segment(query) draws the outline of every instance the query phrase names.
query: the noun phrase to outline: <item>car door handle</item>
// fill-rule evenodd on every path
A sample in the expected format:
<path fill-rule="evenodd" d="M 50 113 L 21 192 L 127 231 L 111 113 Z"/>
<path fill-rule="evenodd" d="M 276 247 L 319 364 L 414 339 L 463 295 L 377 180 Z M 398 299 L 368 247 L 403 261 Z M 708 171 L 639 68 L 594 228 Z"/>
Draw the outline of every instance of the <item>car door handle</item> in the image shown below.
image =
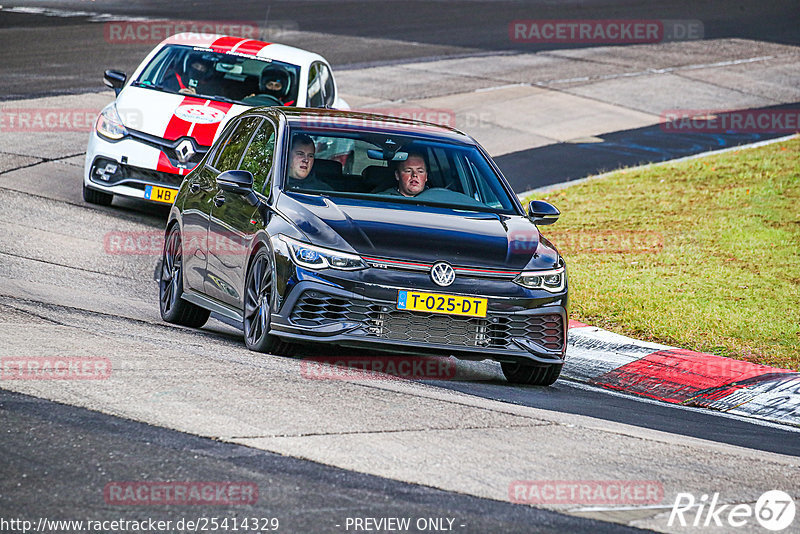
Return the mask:
<path fill-rule="evenodd" d="M 218 207 L 222 206 L 225 202 L 225 194 L 221 193 L 214 197 L 213 201 L 215 206 Z"/>
<path fill-rule="evenodd" d="M 195 182 L 191 182 L 189 186 L 189 192 L 193 194 L 195 194 L 199 192 L 201 188 L 200 184 L 199 184 Z"/>

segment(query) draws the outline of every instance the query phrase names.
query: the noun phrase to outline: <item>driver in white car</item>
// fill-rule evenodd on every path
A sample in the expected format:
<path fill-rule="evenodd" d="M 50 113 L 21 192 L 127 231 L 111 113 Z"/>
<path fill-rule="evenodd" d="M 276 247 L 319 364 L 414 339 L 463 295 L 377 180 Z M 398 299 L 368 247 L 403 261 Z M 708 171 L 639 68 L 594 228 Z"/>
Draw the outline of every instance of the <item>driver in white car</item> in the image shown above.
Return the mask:
<path fill-rule="evenodd" d="M 183 73 L 183 75 L 176 71 L 172 76 L 168 76 L 164 85 L 168 88 L 175 90 L 182 94 L 196 95 L 197 94 L 214 95 L 219 88 L 219 84 L 214 82 L 215 76 L 214 63 L 204 58 L 200 55 L 194 55 L 187 59 L 188 68 Z"/>

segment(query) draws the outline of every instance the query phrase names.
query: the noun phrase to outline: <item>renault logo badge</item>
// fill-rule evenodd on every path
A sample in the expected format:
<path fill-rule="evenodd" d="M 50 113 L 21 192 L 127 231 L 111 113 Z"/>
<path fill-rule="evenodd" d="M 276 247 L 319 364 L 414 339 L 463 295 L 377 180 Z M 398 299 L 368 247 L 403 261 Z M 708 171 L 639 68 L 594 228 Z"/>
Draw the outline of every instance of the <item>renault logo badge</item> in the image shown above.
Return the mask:
<path fill-rule="evenodd" d="M 184 163 L 188 162 L 195 154 L 194 148 L 192 144 L 188 139 L 184 139 L 176 146 L 175 151 L 179 162 Z"/>

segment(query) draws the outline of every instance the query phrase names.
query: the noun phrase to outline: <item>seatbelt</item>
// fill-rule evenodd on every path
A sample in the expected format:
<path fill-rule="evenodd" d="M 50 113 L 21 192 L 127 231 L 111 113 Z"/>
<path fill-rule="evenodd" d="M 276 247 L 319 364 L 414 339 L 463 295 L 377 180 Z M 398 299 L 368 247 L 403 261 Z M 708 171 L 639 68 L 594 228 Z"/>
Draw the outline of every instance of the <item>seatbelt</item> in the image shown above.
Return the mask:
<path fill-rule="evenodd" d="M 181 89 L 186 89 L 186 87 L 182 81 L 178 73 L 176 71 L 175 76 Z"/>

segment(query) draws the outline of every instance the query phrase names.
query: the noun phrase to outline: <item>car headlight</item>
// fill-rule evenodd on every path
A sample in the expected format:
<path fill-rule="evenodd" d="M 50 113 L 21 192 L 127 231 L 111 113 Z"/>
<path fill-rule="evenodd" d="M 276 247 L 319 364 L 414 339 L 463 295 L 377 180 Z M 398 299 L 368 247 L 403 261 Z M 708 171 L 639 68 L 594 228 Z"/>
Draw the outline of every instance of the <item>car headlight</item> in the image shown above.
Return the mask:
<path fill-rule="evenodd" d="M 97 132 L 104 137 L 113 140 L 118 140 L 128 135 L 128 131 L 125 127 L 116 109 L 116 104 L 112 104 L 103 109 L 98 118 L 95 127 Z"/>
<path fill-rule="evenodd" d="M 338 251 L 323 248 L 303 243 L 282 235 L 279 237 L 288 247 L 292 259 L 297 265 L 305 268 L 317 270 L 321 269 L 330 268 L 342 270 L 356 270 L 368 267 L 359 256 Z"/>
<path fill-rule="evenodd" d="M 514 280 L 514 282 L 524 287 L 532 289 L 543 289 L 555 293 L 564 290 L 566 275 L 565 268 L 563 266 L 557 269 L 550 270 L 521 272 Z"/>

